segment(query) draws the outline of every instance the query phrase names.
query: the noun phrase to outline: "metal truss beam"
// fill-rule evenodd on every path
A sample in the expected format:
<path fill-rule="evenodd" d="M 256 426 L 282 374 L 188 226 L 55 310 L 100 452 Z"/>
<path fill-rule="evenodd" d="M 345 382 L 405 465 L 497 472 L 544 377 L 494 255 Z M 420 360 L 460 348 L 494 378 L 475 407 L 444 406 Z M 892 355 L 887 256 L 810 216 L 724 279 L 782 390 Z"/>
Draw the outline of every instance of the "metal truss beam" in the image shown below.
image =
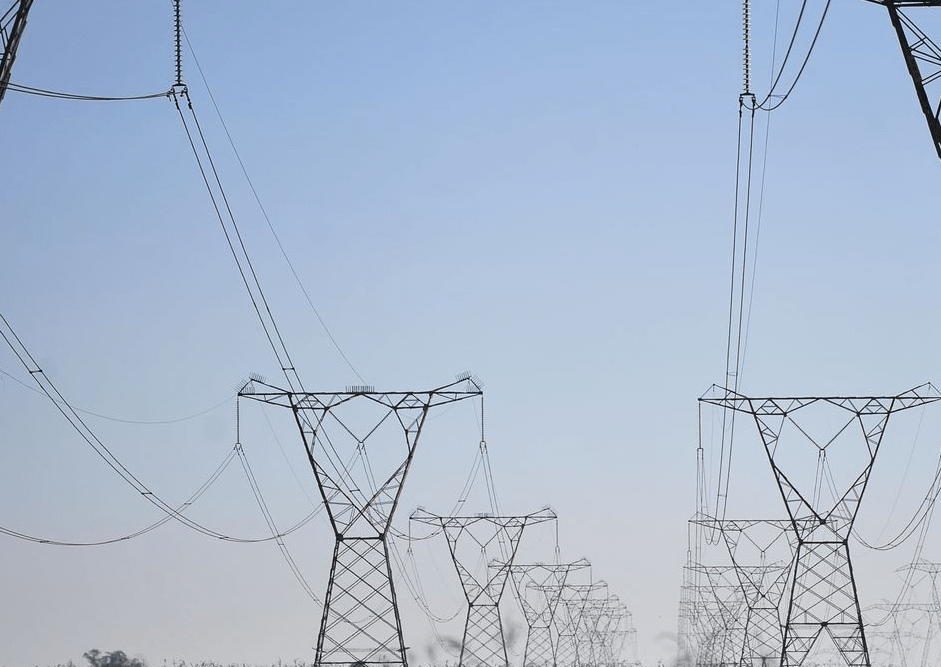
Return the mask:
<path fill-rule="evenodd" d="M 823 631 L 830 636 L 846 664 L 852 667 L 871 667 L 856 584 L 849 552 L 848 540 L 891 414 L 938 401 L 941 395 L 932 385 L 926 384 L 894 396 L 868 397 L 818 397 L 750 398 L 727 389 L 715 387 L 699 401 L 752 415 L 754 419 L 788 514 L 796 542 L 796 550 L 790 578 L 790 593 L 784 630 L 782 660 L 783 667 L 800 666 Z M 778 465 L 781 432 L 786 420 L 792 422 L 805 437 L 809 437 L 798 424 L 801 410 L 815 404 L 844 412 L 848 420 L 838 434 L 855 422 L 859 427 L 868 456 L 858 475 L 832 506 L 799 488 Z M 819 452 L 824 452 L 832 440 L 825 444 L 814 442 Z"/>
<path fill-rule="evenodd" d="M 499 606 L 524 529 L 529 526 L 557 519 L 555 513 L 549 507 L 527 515 L 497 516 L 486 514 L 470 516 L 447 516 L 432 514 L 418 508 L 409 518 L 413 521 L 439 528 L 443 531 L 468 604 L 468 608 L 460 656 L 459 667 L 507 667 L 509 662 Z M 484 560 L 488 564 L 483 572 L 472 571 L 459 552 L 464 553 L 463 545 L 469 545 L 475 560 Z"/>
<path fill-rule="evenodd" d="M 16 0 L 0 18 L 0 45 L 3 51 L 0 61 L 0 105 L 1 105 L 9 83 L 17 50 L 25 28 L 28 13 L 32 4 L 33 0 Z"/>
<path fill-rule="evenodd" d="M 342 392 L 309 393 L 284 391 L 255 378 L 238 393 L 242 397 L 290 409 L 301 433 L 309 461 L 334 532 L 335 545 L 317 644 L 315 666 L 408 667 L 391 568 L 388 539 L 393 516 L 430 409 L 483 395 L 479 385 L 467 376 L 433 390 L 413 392 L 377 392 L 371 387 L 352 387 Z M 368 454 L 381 444 L 384 462 L 393 461 L 385 470 L 377 470 Z"/>

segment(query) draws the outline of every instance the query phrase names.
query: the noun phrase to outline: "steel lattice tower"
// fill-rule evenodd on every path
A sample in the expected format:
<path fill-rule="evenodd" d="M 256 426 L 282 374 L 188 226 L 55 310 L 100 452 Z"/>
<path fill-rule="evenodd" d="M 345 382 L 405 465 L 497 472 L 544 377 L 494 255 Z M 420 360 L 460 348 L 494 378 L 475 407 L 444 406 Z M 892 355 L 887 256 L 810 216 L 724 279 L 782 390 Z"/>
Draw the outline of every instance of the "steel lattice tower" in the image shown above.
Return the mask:
<path fill-rule="evenodd" d="M 927 121 L 932 140 L 937 153 L 941 158 L 941 76 L 941 49 L 912 18 L 910 8 L 941 7 L 941 0 L 867 0 L 886 7 L 892 25 L 898 39 L 907 68 L 914 85 L 918 102 Z"/>
<path fill-rule="evenodd" d="M 789 521 L 774 519 L 720 520 L 709 518 L 695 518 L 691 522 L 721 533 L 734 567 L 746 608 L 746 614 L 741 657 L 738 664 L 744 667 L 763 667 L 768 664 L 775 665 L 780 663 L 783 644 L 783 630 L 780 615 L 780 603 L 787 584 L 787 578 L 794 555 L 788 545 L 789 556 L 786 562 L 767 562 L 767 552 L 786 536 L 789 526 Z"/>
<path fill-rule="evenodd" d="M 388 538 L 391 522 L 430 409 L 483 394 L 478 384 L 466 376 L 450 384 L 421 392 L 377 392 L 371 387 L 352 387 L 341 393 L 303 393 L 283 391 L 255 379 L 239 392 L 239 396 L 290 409 L 299 429 L 336 539 L 316 649 L 315 665 L 408 666 L 390 564 Z M 377 440 L 383 441 L 385 470 L 377 472 L 368 454 L 369 445 Z"/>
<path fill-rule="evenodd" d="M 563 588 L 571 572 L 590 568 L 590 563 L 584 559 L 565 564 L 518 564 L 510 566 L 510 575 L 517 592 L 517 598 L 523 611 L 528 628 L 523 660 L 523 667 L 555 667 L 557 654 L 558 640 L 554 633 L 554 621 Z"/>
<path fill-rule="evenodd" d="M 800 666 L 822 632 L 826 630 L 846 664 L 852 667 L 871 667 L 855 580 L 849 552 L 848 541 L 890 414 L 936 401 L 941 397 L 932 385 L 925 384 L 896 396 L 880 397 L 824 397 L 750 398 L 727 389 L 713 388 L 713 394 L 700 398 L 703 402 L 749 414 L 754 418 L 788 514 L 796 543 L 794 564 L 790 577 L 790 596 L 784 630 L 782 666 L 790 667 Z M 818 455 L 855 423 L 859 427 L 866 450 L 866 463 L 846 490 L 835 489 L 836 502 L 832 505 L 798 487 L 778 464 L 783 445 L 779 439 L 785 422 L 790 423 L 817 447 Z M 798 423 L 799 411 L 813 405 L 829 409 L 846 418 L 845 423 L 824 443 L 815 442 Z"/>
<path fill-rule="evenodd" d="M 938 586 L 938 579 L 941 574 L 941 564 L 920 559 L 896 571 L 909 573 L 905 580 L 907 586 L 896 603 L 875 605 L 871 608 L 883 611 L 892 622 L 892 629 L 881 633 L 889 646 L 885 652 L 898 657 L 901 666 L 935 667 L 941 658 L 939 643 L 941 639 L 941 597 Z M 921 575 L 919 580 L 909 583 L 915 574 Z"/>
<path fill-rule="evenodd" d="M 689 567 L 692 571 L 689 580 L 693 600 L 692 627 L 696 644 L 696 655 L 695 666 L 700 667 L 713 667 L 736 664 L 740 657 L 744 626 L 741 621 L 744 604 L 734 565 L 710 566 L 695 563 Z"/>
<path fill-rule="evenodd" d="M 524 529 L 528 526 L 557 519 L 555 513 L 549 508 L 528 515 L 496 516 L 485 514 L 470 516 L 446 516 L 431 514 L 421 509 L 412 512 L 411 520 L 439 528 L 443 531 L 468 604 L 468 608 L 459 663 L 460 667 L 507 667 L 509 663 L 499 606 Z M 472 572 L 459 554 L 459 546 L 469 541 L 474 545 L 473 552 L 488 565 L 483 572 Z M 499 549 L 499 559 L 490 555 L 495 549 Z"/>
<path fill-rule="evenodd" d="M 560 587 L 560 604 L 562 613 L 557 613 L 555 619 L 557 634 L 557 665 L 561 667 L 577 667 L 588 664 L 589 656 L 585 653 L 584 640 L 582 630 L 583 624 L 582 617 L 589 600 L 607 597 L 608 586 L 605 581 L 586 584 L 565 584 Z M 546 590 L 552 590 L 553 586 L 546 586 Z"/>
<path fill-rule="evenodd" d="M 1 104 L 9 83 L 18 46 L 26 25 L 27 16 L 33 0 L 16 0 L 0 17 L 0 48 L 2 48 L 2 59 L 0 59 L 0 104 Z"/>
<path fill-rule="evenodd" d="M 621 603 L 615 594 L 603 600 L 588 600 L 583 610 L 582 616 L 584 631 L 588 639 L 589 657 L 588 664 L 597 667 L 611 667 L 616 664 L 621 649 L 615 649 L 615 641 L 622 624 L 630 622 L 632 615 L 625 605 Z"/>

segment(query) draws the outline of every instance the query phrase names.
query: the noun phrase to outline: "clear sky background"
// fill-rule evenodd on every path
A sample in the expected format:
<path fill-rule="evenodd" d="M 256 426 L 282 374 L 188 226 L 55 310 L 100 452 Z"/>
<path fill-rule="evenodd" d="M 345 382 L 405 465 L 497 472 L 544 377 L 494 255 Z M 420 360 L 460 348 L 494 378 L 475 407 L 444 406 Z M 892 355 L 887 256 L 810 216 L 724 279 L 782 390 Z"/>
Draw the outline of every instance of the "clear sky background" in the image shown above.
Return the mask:
<path fill-rule="evenodd" d="M 738 3 L 538 2 L 226 2 L 184 2 L 184 25 L 247 170 L 311 299 L 359 375 L 380 390 L 426 389 L 471 370 L 486 383 L 486 439 L 504 512 L 555 508 L 562 558 L 585 558 L 633 612 L 643 661 L 671 660 L 689 517 L 695 508 L 698 395 L 723 380 L 741 59 L 741 9 Z M 0 309 L 68 400 L 91 414 L 87 422 L 125 464 L 162 496 L 181 502 L 211 473 L 235 443 L 235 388 L 253 371 L 279 384 L 280 374 L 225 244 L 172 101 L 69 102 L 9 93 L 0 110 Z M 834 1 L 816 49 L 795 93 L 771 118 L 755 287 L 742 389 L 753 394 L 893 394 L 941 376 L 939 345 L 939 165 L 885 11 L 876 4 Z M 100 548 L 64 548 L 0 538 L 0 665 L 42 665 L 80 659 L 83 651 L 121 649 L 157 664 L 171 658 L 251 663 L 313 658 L 321 610 L 302 592 L 273 543 L 232 545 L 169 524 L 136 540 Z M 8 349 L 0 349 L 0 526 L 56 540 L 96 540 L 125 534 L 157 520 L 160 514 L 113 474 L 67 425 L 47 399 L 20 385 L 31 380 Z M 165 91 L 173 81 L 172 14 L 167 0 L 75 2 L 35 2 L 11 80 L 20 84 L 87 94 L 129 95 Z M 188 50 L 183 72 L 274 315 L 308 389 L 328 391 L 362 383 L 338 353 L 303 297 L 242 177 Z M 243 444 L 279 526 L 288 527 L 311 511 L 316 488 L 287 415 L 245 406 Z M 476 411 L 462 404 L 434 422 L 421 443 L 395 525 L 404 530 L 416 505 L 443 512 L 454 502 L 480 440 Z M 868 538 L 904 526 L 934 471 L 941 428 L 936 417 L 886 445 L 860 520 Z M 230 535 L 264 536 L 266 528 L 236 461 L 191 511 L 199 521 Z M 730 509 L 782 512 L 763 454 L 746 438 L 734 458 Z M 755 91 L 762 91 L 793 27 L 799 2 L 782 0 L 775 48 L 774 2 L 755 3 Z M 435 613 L 448 617 L 461 607 L 460 591 L 443 540 L 416 546 Z M 333 536 L 319 518 L 286 539 L 314 591 L 324 592 Z M 457 659 L 437 643 L 428 620 L 400 584 L 406 639 L 417 664 Z M 905 548 L 859 560 L 864 603 L 895 595 L 896 569 L 912 556 Z M 555 536 L 534 532 L 525 555 L 550 561 Z"/>

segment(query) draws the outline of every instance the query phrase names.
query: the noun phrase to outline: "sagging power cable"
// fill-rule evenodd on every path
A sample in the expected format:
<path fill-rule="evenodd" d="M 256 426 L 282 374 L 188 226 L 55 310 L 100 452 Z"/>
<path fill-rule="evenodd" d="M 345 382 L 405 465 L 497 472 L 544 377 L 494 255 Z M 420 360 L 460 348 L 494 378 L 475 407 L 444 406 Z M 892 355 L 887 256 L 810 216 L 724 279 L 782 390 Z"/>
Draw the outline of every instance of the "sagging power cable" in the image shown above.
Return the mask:
<path fill-rule="evenodd" d="M 128 96 L 111 96 L 83 94 L 57 91 L 29 86 L 21 84 L 10 82 L 6 90 L 18 93 L 50 98 L 77 101 L 109 102 L 116 101 L 136 101 L 163 98 L 169 98 L 172 94 L 172 90 L 168 90 L 154 93 Z"/>
<path fill-rule="evenodd" d="M 291 273 L 318 322 L 339 355 L 362 384 L 368 384 L 363 377 L 352 363 L 315 305 L 307 289 L 301 280 L 275 228 L 256 188 L 249 174 L 219 107 L 211 88 L 185 30 L 181 28 L 180 33 L 186 44 L 217 117 L 242 173 L 269 229 Z"/>
<path fill-rule="evenodd" d="M 0 534 L 31 542 L 47 545 L 67 547 L 92 547 L 109 545 L 130 540 L 148 533 L 160 527 L 173 519 L 172 515 L 167 514 L 157 521 L 145 527 L 119 537 L 84 542 L 59 540 L 51 538 L 40 537 L 0 526 Z M 185 501 L 176 508 L 176 512 L 181 512 L 193 505 L 217 480 L 236 456 L 236 449 L 232 448 L 220 464 L 204 483 Z"/>
<path fill-rule="evenodd" d="M 280 538 L 297 530 L 313 518 L 316 511 L 309 514 L 293 526 L 275 536 L 259 538 L 245 538 L 229 535 L 212 529 L 184 515 L 182 510 L 165 500 L 149 488 L 142 480 L 123 464 L 105 443 L 96 434 L 40 367 L 33 356 L 2 313 L 0 313 L 0 336 L 42 391 L 89 447 L 104 461 L 107 466 L 146 500 L 170 518 L 195 531 L 219 540 L 243 543 L 258 543 Z M 181 507 L 189 507 L 185 502 Z"/>

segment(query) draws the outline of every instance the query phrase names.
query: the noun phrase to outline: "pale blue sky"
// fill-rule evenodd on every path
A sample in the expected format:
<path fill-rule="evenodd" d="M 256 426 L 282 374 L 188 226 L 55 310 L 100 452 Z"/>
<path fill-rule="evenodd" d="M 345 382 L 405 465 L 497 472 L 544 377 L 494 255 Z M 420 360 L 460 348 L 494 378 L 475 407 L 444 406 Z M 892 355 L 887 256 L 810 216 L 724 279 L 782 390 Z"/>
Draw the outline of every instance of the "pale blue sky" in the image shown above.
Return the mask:
<path fill-rule="evenodd" d="M 531 2 L 232 2 L 184 2 L 185 27 L 257 190 L 312 299 L 358 372 L 378 389 L 427 389 L 470 369 L 486 383 L 488 443 L 504 510 L 528 512 L 548 504 L 557 511 L 563 558 L 587 558 L 633 612 L 643 660 L 670 659 L 674 649 L 657 635 L 674 631 L 688 519 L 694 508 L 697 397 L 723 374 L 738 95 L 742 83 L 739 3 Z M 0 308 L 64 394 L 80 408 L 133 420 L 163 420 L 197 413 L 227 400 L 250 371 L 279 383 L 277 368 L 226 248 L 171 101 L 96 104 L 28 97 L 10 92 L 0 111 L 0 221 Z M 938 338 L 939 165 L 885 12 L 869 2 L 834 2 L 817 49 L 794 95 L 772 118 L 756 286 L 742 390 L 768 394 L 895 393 L 940 376 Z M 88 648 L 122 649 L 158 664 L 165 658 L 257 663 L 312 658 L 320 612 L 304 595 L 272 545 L 227 545 L 170 524 L 133 542 L 82 551 L 2 539 L 0 665 L 34 665 L 76 659 Z M 80 540 L 126 533 L 158 517 L 74 435 L 48 402 L 3 375 L 0 382 L 0 525 L 43 536 Z M 27 85 L 90 94 L 138 94 L 165 90 L 173 78 L 172 21 L 167 0 L 76 2 L 35 2 L 11 80 Z M 239 172 L 188 51 L 184 74 L 272 307 L 308 389 L 333 390 L 360 382 L 333 348 L 295 284 Z M 217 410 L 180 424 L 154 426 L 88 422 L 128 466 L 169 499 L 184 499 L 234 444 L 234 400 Z M 447 413 L 421 443 L 397 522 L 403 529 L 414 506 L 444 511 L 467 472 L 479 437 L 474 412 L 464 405 Z M 245 446 L 280 524 L 291 525 L 310 508 L 256 406 L 249 406 Z M 240 469 L 233 465 L 194 510 L 201 521 L 233 534 L 262 535 L 265 528 Z M 332 539 L 325 524 L 314 522 L 287 541 L 315 590 L 323 592 Z M 755 2 L 755 90 L 766 86 L 772 47 L 774 2 Z M 731 490 L 756 488 L 778 502 L 760 452 L 739 458 Z M 315 489 L 286 415 L 271 414 L 282 445 L 310 495 Z M 870 601 L 891 593 L 892 571 L 909 556 L 898 552 L 873 561 Z M 431 645 L 429 624 L 401 588 L 408 645 Z M 441 542 L 438 612 L 459 604 L 459 590 Z M 891 505 L 905 462 L 886 452 L 882 503 Z M 937 430 L 918 443 L 915 470 L 932 468 Z M 782 0 L 779 44 L 789 34 L 798 3 Z M 0 370 L 29 382 L 11 353 L 3 349 Z"/>

